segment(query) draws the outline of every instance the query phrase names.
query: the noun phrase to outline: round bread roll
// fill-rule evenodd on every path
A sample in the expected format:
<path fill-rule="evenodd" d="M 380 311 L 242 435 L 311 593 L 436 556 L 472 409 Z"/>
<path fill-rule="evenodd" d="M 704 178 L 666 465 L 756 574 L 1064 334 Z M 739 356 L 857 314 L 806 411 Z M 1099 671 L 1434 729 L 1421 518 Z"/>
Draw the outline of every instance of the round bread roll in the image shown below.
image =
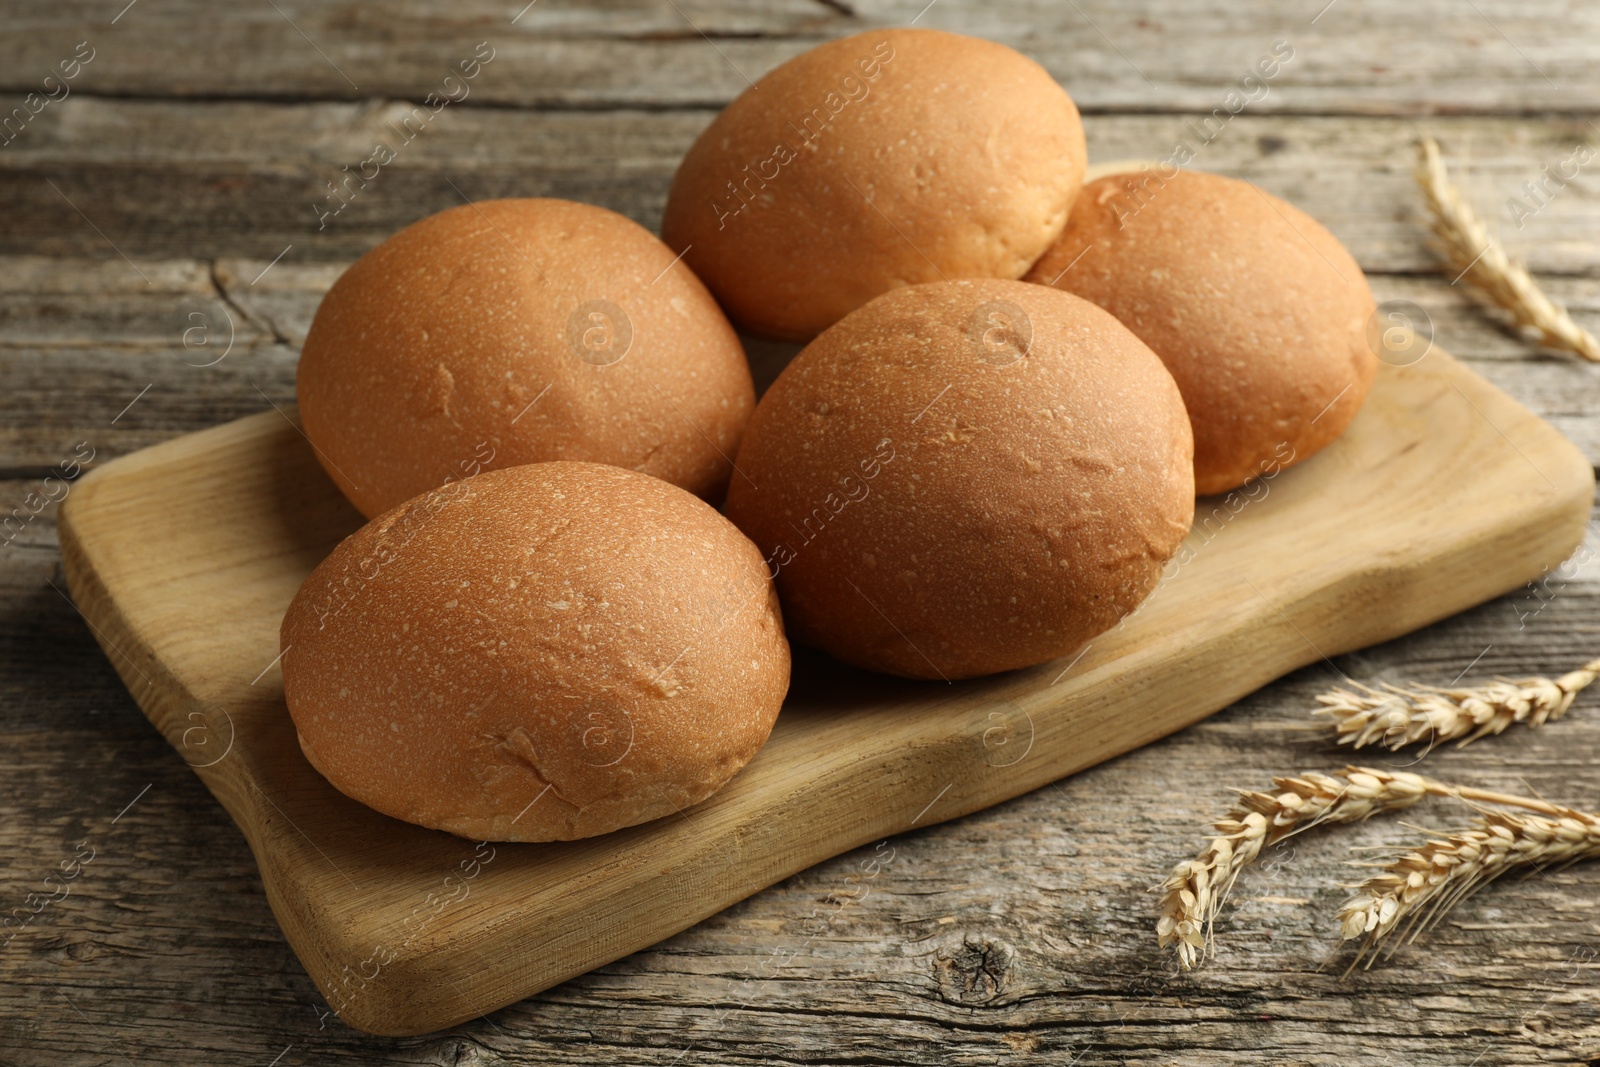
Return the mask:
<path fill-rule="evenodd" d="M 897 286 L 957 277 L 1019 278 L 1059 234 L 1082 183 L 1086 155 L 1083 129 L 1073 100 L 1041 66 L 1002 44 L 931 30 L 885 28 L 825 43 L 777 67 L 731 103 L 695 141 L 677 171 L 663 218 L 663 235 L 706 282 L 733 320 L 748 332 L 786 340 L 806 341 L 868 300 Z"/>
<path fill-rule="evenodd" d="M 657 238 L 622 215 L 594 206 L 553 199 L 506 199 L 456 207 L 410 225 L 362 257 L 341 276 L 322 301 L 303 347 L 296 383 L 303 427 L 329 475 L 368 518 L 447 481 L 489 469 L 560 459 L 602 462 L 650 473 L 709 499 L 720 500 L 755 392 L 739 340 L 703 284 Z"/>
<path fill-rule="evenodd" d="M 377 518 L 348 538 L 310 575 L 290 605 L 281 628 L 285 697 L 306 757 L 334 786 L 352 798 L 399 819 L 475 839 L 536 841 L 576 839 L 655 819 L 701 801 L 726 783 L 765 743 L 788 686 L 790 659 L 774 590 L 757 549 L 708 504 L 661 480 L 612 466 L 556 461 L 492 471 L 428 492 Z"/>
<path fill-rule="evenodd" d="M 1169 176 L 1150 169 L 1104 177 L 1086 186 L 1061 237 L 1028 274 L 1026 279 L 1073 292 L 1110 311 L 1161 357 L 1178 383 L 1193 423 L 1196 490 L 1202 495 L 1220 493 L 1305 459 L 1335 440 L 1351 423 L 1375 379 L 1378 361 L 1364 335 L 1375 304 L 1360 266 L 1333 235 L 1303 212 L 1245 182 L 1203 172 L 1177 171 Z"/>
<path fill-rule="evenodd" d="M 1035 664 L 1066 654 L 1128 613 L 1150 592 L 1189 528 L 1193 513 L 1191 434 L 1178 390 L 1157 357 L 1109 314 L 1069 294 L 1016 281 L 964 280 L 899 288 L 877 298 L 826 331 L 797 356 L 763 397 L 749 425 L 727 500 L 726 513 L 759 546 L 776 576 L 791 635 L 858 666 L 910 677 L 952 680 Z"/>

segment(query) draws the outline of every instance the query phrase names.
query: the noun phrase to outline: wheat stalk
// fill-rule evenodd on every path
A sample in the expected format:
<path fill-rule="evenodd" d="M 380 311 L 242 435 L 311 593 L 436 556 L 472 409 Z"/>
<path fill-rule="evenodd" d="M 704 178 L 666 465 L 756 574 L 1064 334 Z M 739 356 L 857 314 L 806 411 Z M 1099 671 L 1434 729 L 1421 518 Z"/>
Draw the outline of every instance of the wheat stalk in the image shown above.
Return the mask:
<path fill-rule="evenodd" d="M 1471 688 L 1409 687 L 1385 684 L 1379 689 L 1353 682 L 1354 689 L 1334 689 L 1315 698 L 1321 706 L 1312 713 L 1332 717 L 1338 742 L 1358 749 L 1377 742 L 1394 751 L 1422 740 L 1429 746 L 1456 739 L 1463 746 L 1485 736 L 1499 734 L 1515 722 L 1535 727 L 1560 718 L 1572 704 L 1577 693 L 1600 677 L 1600 658 L 1554 680 L 1538 676 L 1516 680 L 1499 678 L 1489 685 Z"/>
<path fill-rule="evenodd" d="M 1274 777 L 1272 793 L 1241 790 L 1238 805 L 1213 824 L 1218 836 L 1194 859 L 1179 863 L 1159 888 L 1162 893 L 1156 929 L 1159 946 L 1176 945 L 1180 962 L 1185 969 L 1194 968 L 1202 958 L 1214 955 L 1214 921 L 1241 871 L 1258 857 L 1263 848 L 1320 823 L 1355 823 L 1381 811 L 1401 810 L 1428 795 L 1427 779 L 1415 774 L 1349 767 L 1339 776 L 1310 773 L 1297 777 Z"/>
<path fill-rule="evenodd" d="M 1214 922 L 1241 872 L 1268 846 L 1315 826 L 1361 822 L 1378 813 L 1404 810 L 1430 795 L 1521 807 L 1548 812 L 1559 810 L 1541 801 L 1451 784 L 1414 773 L 1348 766 L 1336 775 L 1309 773 L 1296 777 L 1274 777 L 1272 793 L 1241 790 L 1238 804 L 1213 825 L 1217 835 L 1196 858 L 1179 863 L 1158 888 L 1162 894 L 1156 926 L 1158 944 L 1164 948 L 1175 944 L 1181 965 L 1188 970 L 1215 953 Z"/>
<path fill-rule="evenodd" d="M 1600 361 L 1600 341 L 1572 320 L 1567 311 L 1544 294 L 1521 263 L 1512 260 L 1450 180 L 1436 141 L 1427 137 L 1420 142 L 1420 161 L 1415 175 L 1432 215 L 1432 229 L 1441 257 L 1458 281 L 1464 279 L 1486 302 L 1508 315 L 1513 325 L 1531 333 L 1546 348 L 1573 352 L 1589 360 Z"/>
<path fill-rule="evenodd" d="M 1541 867 L 1600 857 L 1600 816 L 1525 799 L 1520 805 L 1543 811 L 1544 815 L 1521 815 L 1497 811 L 1482 812 L 1471 829 L 1434 840 L 1395 859 L 1379 874 L 1367 880 L 1341 908 L 1338 919 L 1344 940 L 1365 936 L 1367 940 L 1351 965 L 1352 970 L 1366 955 L 1368 968 L 1377 957 L 1379 944 L 1399 932 L 1394 947 L 1405 944 L 1439 921 L 1451 908 L 1477 890 L 1510 870 Z"/>

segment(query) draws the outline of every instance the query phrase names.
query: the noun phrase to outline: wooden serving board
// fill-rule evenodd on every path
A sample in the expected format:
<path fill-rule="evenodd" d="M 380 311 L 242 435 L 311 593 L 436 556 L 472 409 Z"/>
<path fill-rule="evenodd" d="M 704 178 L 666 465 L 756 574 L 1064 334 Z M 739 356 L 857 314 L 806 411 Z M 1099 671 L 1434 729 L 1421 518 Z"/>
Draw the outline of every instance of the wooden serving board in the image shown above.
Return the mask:
<path fill-rule="evenodd" d="M 767 746 L 721 793 L 683 814 L 580 843 L 479 845 L 383 817 L 333 790 L 302 757 L 284 703 L 276 658 L 279 618 L 305 575 L 362 520 L 325 477 L 297 426 L 275 410 L 168 442 L 104 465 L 75 486 L 61 513 L 61 548 L 74 597 L 141 707 L 237 821 L 256 855 L 271 907 L 310 975 L 350 1025 L 395 1036 L 436 1030 L 492 1010 L 660 940 L 801 869 L 859 845 L 995 804 L 1154 740 L 1205 717 L 1286 672 L 1321 658 L 1392 638 L 1518 587 L 1564 559 L 1581 539 L 1594 491 L 1590 467 L 1577 448 L 1438 348 L 1410 368 L 1386 367 L 1350 433 L 1324 453 L 1281 474 L 1236 513 L 1216 499 L 1202 500 L 1188 560 L 1136 615 L 1070 660 L 953 686 L 868 676 L 810 654 L 797 655 L 793 689 Z"/>

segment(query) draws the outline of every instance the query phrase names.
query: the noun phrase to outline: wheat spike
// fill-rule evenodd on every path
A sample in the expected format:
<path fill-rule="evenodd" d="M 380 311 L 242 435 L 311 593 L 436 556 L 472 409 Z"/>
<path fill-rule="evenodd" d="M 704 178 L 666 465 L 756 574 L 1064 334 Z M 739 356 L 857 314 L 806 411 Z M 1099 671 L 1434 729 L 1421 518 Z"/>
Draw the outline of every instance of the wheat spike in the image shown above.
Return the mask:
<path fill-rule="evenodd" d="M 1257 858 L 1263 848 L 1318 824 L 1359 822 L 1381 811 L 1403 810 L 1430 793 L 1431 780 L 1415 774 L 1349 767 L 1338 776 L 1310 773 L 1297 777 L 1274 777 L 1272 793 L 1241 791 L 1238 805 L 1213 824 L 1217 835 L 1197 858 L 1179 863 L 1159 888 L 1162 893 L 1156 929 L 1159 946 L 1176 945 L 1180 962 L 1185 969 L 1194 968 L 1202 958 L 1214 955 L 1214 921 L 1242 870 Z"/>
<path fill-rule="evenodd" d="M 1156 927 L 1159 946 L 1175 945 L 1181 965 L 1190 970 L 1215 953 L 1214 922 L 1242 870 L 1256 859 L 1264 848 L 1317 825 L 1347 824 L 1363 821 L 1378 813 L 1404 810 L 1429 795 L 1523 808 L 1555 816 L 1568 811 L 1540 800 L 1450 784 L 1418 774 L 1349 765 L 1336 775 L 1309 773 L 1296 777 L 1274 777 L 1272 793 L 1240 790 L 1239 803 L 1213 825 L 1218 835 L 1196 858 L 1179 863 L 1159 888 L 1162 893 Z"/>
<path fill-rule="evenodd" d="M 1408 687 L 1385 683 L 1380 690 L 1354 682 L 1354 689 L 1336 689 L 1316 697 L 1321 706 L 1312 713 L 1333 718 L 1337 741 L 1357 749 L 1376 743 L 1395 751 L 1424 740 L 1429 747 L 1455 739 L 1463 746 L 1483 737 L 1498 734 L 1514 723 L 1535 727 L 1560 718 L 1572 704 L 1577 693 L 1600 677 L 1600 658 L 1553 680 L 1541 676 L 1515 680 L 1500 678 L 1488 685 L 1470 688 Z"/>
<path fill-rule="evenodd" d="M 1589 360 L 1600 361 L 1600 341 L 1573 321 L 1567 311 L 1546 296 L 1522 265 L 1510 258 L 1476 213 L 1451 182 L 1436 141 L 1428 137 L 1420 142 L 1420 161 L 1415 176 L 1430 209 L 1437 250 L 1449 270 L 1458 280 L 1465 280 L 1484 301 L 1505 313 L 1515 326 L 1532 334 L 1543 347 L 1575 353 Z"/>
<path fill-rule="evenodd" d="M 1496 811 L 1484 811 L 1468 830 L 1430 841 L 1392 861 L 1381 873 L 1367 880 L 1340 910 L 1338 918 L 1343 939 L 1367 938 L 1350 967 L 1355 967 L 1365 955 L 1369 968 L 1381 943 L 1396 934 L 1395 947 L 1403 945 L 1440 920 L 1456 904 L 1505 872 L 1600 857 L 1600 816 L 1551 805 L 1541 805 L 1545 815 L 1522 815 Z"/>

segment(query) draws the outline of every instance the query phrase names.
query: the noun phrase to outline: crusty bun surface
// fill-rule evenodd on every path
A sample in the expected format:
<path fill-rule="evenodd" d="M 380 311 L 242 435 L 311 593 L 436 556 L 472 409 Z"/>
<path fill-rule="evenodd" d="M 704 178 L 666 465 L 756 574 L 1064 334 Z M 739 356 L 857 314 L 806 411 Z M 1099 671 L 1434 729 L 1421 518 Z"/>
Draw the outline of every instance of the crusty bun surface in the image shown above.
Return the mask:
<path fill-rule="evenodd" d="M 484 470 L 559 459 L 609 463 L 654 475 L 709 499 L 720 499 L 755 395 L 739 339 L 706 289 L 666 246 L 633 221 L 599 207 L 552 199 L 508 199 L 458 206 L 410 225 L 366 254 L 341 276 L 322 301 L 302 350 L 297 383 L 301 421 L 326 470 L 357 507 L 369 518 L 442 483 Z"/>
<path fill-rule="evenodd" d="M 1036 664 L 1068 653 L 1130 612 L 1149 593 L 1190 527 L 1193 505 L 1191 430 L 1177 388 L 1156 355 L 1107 313 L 1068 293 L 1015 281 L 966 280 L 896 289 L 872 301 L 819 336 L 788 366 L 760 402 L 746 433 L 726 509 L 775 567 L 790 635 L 854 664 L 903 676 L 950 680 Z"/>
<path fill-rule="evenodd" d="M 582 838 L 678 812 L 712 794 L 753 757 L 771 730 L 788 685 L 790 661 L 775 594 L 759 551 L 712 507 L 679 488 L 642 474 L 596 463 L 554 462 L 487 472 L 420 496 L 372 521 L 343 542 L 307 579 L 285 615 L 281 631 L 285 696 L 307 758 L 341 792 L 395 818 L 477 839 L 536 841 Z"/>
<path fill-rule="evenodd" d="M 1108 310 L 1162 358 L 1180 387 L 1194 426 L 1196 489 L 1201 494 L 1220 493 L 1306 458 L 1333 442 L 1351 423 L 1375 379 L 1378 361 L 1365 336 L 1374 301 L 1359 265 L 1334 236 L 1305 213 L 1245 182 L 1204 172 L 1152 170 L 1104 177 L 1086 186 L 1061 237 L 1026 277 L 1074 293 Z"/>
<path fill-rule="evenodd" d="M 1040 65 L 999 43 L 924 29 L 882 29 L 824 43 L 776 68 L 733 101 L 696 140 L 677 170 L 663 220 L 663 237 L 703 278 L 735 322 L 754 334 L 803 342 L 873 297 L 897 286 L 960 277 L 1019 278 L 1058 235 L 1083 181 L 1086 142 L 1077 109 L 1066 93 Z"/>

